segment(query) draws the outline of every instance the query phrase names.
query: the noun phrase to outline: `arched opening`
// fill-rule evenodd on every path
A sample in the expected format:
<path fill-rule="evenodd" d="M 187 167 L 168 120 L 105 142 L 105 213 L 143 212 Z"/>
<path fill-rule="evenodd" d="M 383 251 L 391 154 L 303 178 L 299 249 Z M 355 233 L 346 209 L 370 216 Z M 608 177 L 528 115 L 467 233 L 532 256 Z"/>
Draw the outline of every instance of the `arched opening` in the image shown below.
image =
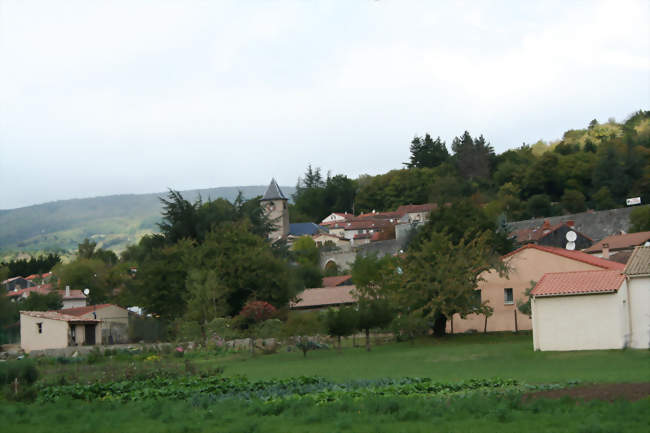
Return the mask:
<path fill-rule="evenodd" d="M 327 276 L 335 276 L 339 275 L 340 271 L 339 266 L 333 261 L 335 260 L 329 260 L 325 265 L 324 271 L 324 275 Z"/>

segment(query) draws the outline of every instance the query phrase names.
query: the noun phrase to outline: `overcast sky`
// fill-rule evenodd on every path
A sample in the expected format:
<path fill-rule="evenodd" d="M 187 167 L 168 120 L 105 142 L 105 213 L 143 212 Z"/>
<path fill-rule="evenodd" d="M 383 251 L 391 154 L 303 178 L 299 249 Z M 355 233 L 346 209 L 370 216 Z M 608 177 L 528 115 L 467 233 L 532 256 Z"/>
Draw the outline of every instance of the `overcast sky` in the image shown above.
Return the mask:
<path fill-rule="evenodd" d="M 566 129 L 584 127 L 592 118 L 622 120 L 637 109 L 648 109 L 650 102 L 650 1 L 457 1 L 200 1 L 61 1 L 0 0 L 0 210 L 55 200 L 122 193 L 137 193 L 222 186 L 267 184 L 272 176 L 282 185 L 294 185 L 308 163 L 354 177 L 364 173 L 377 174 L 399 167 L 408 157 L 411 137 L 429 132 L 449 142 L 467 128 L 473 135 L 484 134 L 498 152 L 526 143 L 560 138 Z"/>

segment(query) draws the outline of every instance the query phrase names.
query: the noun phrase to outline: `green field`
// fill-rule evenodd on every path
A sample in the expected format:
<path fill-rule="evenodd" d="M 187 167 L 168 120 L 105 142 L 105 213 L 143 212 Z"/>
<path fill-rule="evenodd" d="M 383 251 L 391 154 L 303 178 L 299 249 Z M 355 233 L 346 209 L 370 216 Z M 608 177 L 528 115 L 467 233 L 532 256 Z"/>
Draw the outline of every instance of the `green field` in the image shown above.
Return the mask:
<path fill-rule="evenodd" d="M 426 338 L 413 343 L 401 343 L 378 346 L 367 352 L 363 348 L 345 349 L 341 355 L 334 350 L 309 352 L 306 359 L 301 353 L 281 351 L 277 354 L 252 358 L 237 356 L 219 361 L 219 365 L 225 367 L 225 375 L 242 374 L 255 379 L 304 375 L 317 375 L 338 380 L 390 377 L 428 377 L 443 381 L 458 381 L 471 378 L 500 377 L 517 379 L 530 383 L 547 383 L 571 380 L 578 380 L 586 382 L 619 382 L 650 381 L 650 352 L 637 350 L 617 351 L 534 352 L 532 348 L 532 338 L 530 334 L 516 335 L 506 333 L 487 335 L 460 335 L 438 339 Z"/>
<path fill-rule="evenodd" d="M 61 363 L 55 360 L 42 360 L 37 364 L 42 376 L 39 382 L 53 384 L 41 390 L 41 399 L 34 403 L 1 402 L 0 413 L 3 432 L 115 432 L 493 432 L 647 432 L 650 425 L 650 399 L 577 402 L 567 397 L 560 399 L 522 399 L 522 395 L 544 389 L 591 383 L 650 382 L 650 351 L 640 350 L 545 353 L 532 351 L 531 335 L 457 335 L 441 339 L 424 339 L 411 343 L 393 343 L 373 347 L 371 353 L 362 348 L 345 347 L 341 354 L 334 350 L 315 350 L 304 357 L 301 352 L 281 350 L 278 354 L 251 356 L 245 352 L 220 354 L 210 351 L 188 352 L 183 359 L 163 354 L 153 363 L 144 360 L 149 354 Z M 416 392 L 410 382 L 387 378 L 428 377 L 433 387 L 450 385 L 451 391 Z M 206 390 L 204 383 L 243 384 L 252 391 L 223 393 Z M 191 376 L 171 376 L 167 379 L 146 379 L 155 371 L 169 371 L 191 369 Z M 107 376 L 109 370 L 116 374 L 130 369 L 140 375 L 124 382 Z M 487 379 L 497 377 L 517 381 L 486 381 L 488 387 L 467 388 L 472 379 Z M 85 392 L 97 378 L 105 383 L 103 397 Z M 198 378 L 201 372 L 222 370 L 225 377 Z M 165 387 L 180 397 L 159 397 Z M 190 383 L 193 388 L 180 393 L 179 384 Z M 299 379 L 300 375 L 321 376 L 323 380 Z M 324 391 L 311 383 L 326 385 Z M 505 383 L 492 389 L 490 383 Z M 242 374 L 250 379 L 239 379 Z"/>

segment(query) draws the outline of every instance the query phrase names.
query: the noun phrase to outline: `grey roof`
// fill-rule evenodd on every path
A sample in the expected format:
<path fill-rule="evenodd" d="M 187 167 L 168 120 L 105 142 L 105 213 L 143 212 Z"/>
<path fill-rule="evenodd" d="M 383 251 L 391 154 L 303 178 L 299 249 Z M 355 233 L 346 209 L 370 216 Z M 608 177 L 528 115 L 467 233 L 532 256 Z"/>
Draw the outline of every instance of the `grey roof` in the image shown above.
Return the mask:
<path fill-rule="evenodd" d="M 544 220 L 548 220 L 551 225 L 556 225 L 560 223 L 564 223 L 570 220 L 574 221 L 576 230 L 595 240 L 601 240 L 607 236 L 623 232 L 628 232 L 630 224 L 629 217 L 630 212 L 639 206 L 607 210 L 601 211 L 589 211 L 581 213 L 568 215 L 533 219 L 508 223 L 508 228 L 512 231 L 528 228 L 537 228 L 543 224 Z"/>
<path fill-rule="evenodd" d="M 275 200 L 279 199 L 284 200 L 289 200 L 285 196 L 277 183 L 273 177 L 262 199 L 263 200 Z"/>
<path fill-rule="evenodd" d="M 624 271 L 625 274 L 631 276 L 650 275 L 650 247 L 643 246 L 639 246 L 634 248 L 635 249 L 627 263 L 626 267 Z"/>
<path fill-rule="evenodd" d="M 326 229 L 312 222 L 306 223 L 290 223 L 289 234 L 295 236 L 312 235 L 319 232 L 327 232 Z"/>

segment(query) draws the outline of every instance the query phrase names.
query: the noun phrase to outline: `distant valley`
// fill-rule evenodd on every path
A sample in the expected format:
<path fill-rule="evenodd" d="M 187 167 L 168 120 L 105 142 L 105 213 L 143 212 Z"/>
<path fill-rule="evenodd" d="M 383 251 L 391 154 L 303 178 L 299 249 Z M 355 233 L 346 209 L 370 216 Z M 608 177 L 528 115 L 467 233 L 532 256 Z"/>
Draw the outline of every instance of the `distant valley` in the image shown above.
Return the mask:
<path fill-rule="evenodd" d="M 117 195 L 57 201 L 9 210 L 0 210 L 0 258 L 14 257 L 20 253 L 56 252 L 65 253 L 76 249 L 78 243 L 87 237 L 93 240 L 101 247 L 111 249 L 118 252 L 125 249 L 127 245 L 137 242 L 143 235 L 157 231 L 161 216 L 161 203 L 159 198 L 165 196 L 165 191 L 161 193 Z M 240 190 L 247 199 L 263 194 L 267 186 L 255 186 L 227 187 L 180 191 L 187 200 L 194 201 L 200 196 L 203 200 L 222 198 L 233 201 Z M 288 197 L 295 192 L 295 187 L 281 186 L 284 192 Z"/>

